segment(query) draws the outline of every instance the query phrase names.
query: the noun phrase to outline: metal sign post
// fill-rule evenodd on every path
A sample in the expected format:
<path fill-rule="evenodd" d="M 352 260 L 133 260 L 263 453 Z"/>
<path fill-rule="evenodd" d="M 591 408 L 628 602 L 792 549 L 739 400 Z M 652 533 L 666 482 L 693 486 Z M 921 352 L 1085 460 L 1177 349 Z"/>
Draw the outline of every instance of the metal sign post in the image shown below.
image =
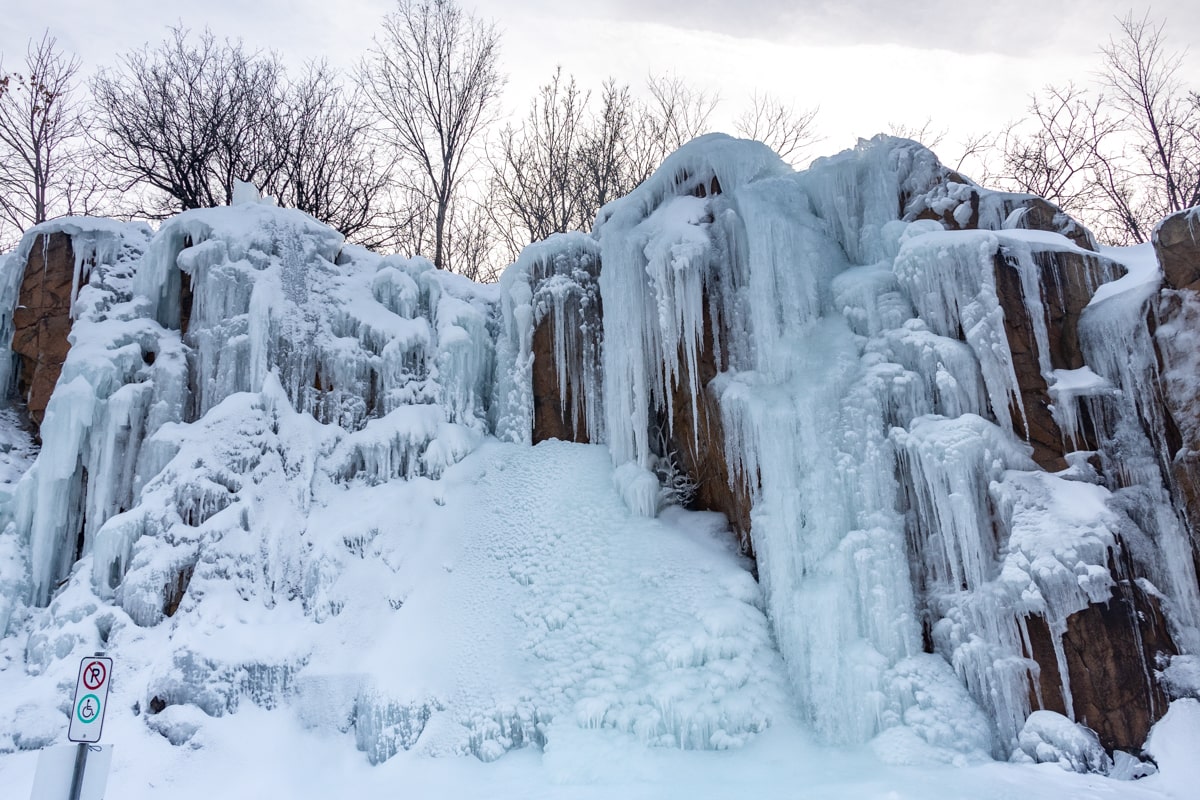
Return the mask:
<path fill-rule="evenodd" d="M 79 800 L 85 771 L 89 744 L 99 742 L 102 732 L 112 669 L 112 659 L 98 655 L 81 660 L 72 707 L 71 720 L 68 735 L 70 741 L 79 743 L 76 755 L 69 796 L 69 800 Z"/>

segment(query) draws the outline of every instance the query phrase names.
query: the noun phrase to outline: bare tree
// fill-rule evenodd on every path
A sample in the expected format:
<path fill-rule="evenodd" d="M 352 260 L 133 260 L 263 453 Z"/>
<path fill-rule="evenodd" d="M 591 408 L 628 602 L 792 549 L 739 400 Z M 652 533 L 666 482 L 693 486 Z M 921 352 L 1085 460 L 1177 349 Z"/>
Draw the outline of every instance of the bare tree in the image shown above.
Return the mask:
<path fill-rule="evenodd" d="M 1135 17 L 1131 13 L 1118 20 L 1120 33 L 1101 48 L 1102 67 L 1096 92 L 1074 87 L 1048 88 L 1032 98 L 1029 117 L 1002 136 L 1002 164 L 996 177 L 1014 189 L 1042 194 L 1082 219 L 1107 240 L 1119 243 L 1144 242 L 1162 216 L 1200 203 L 1200 106 L 1179 77 L 1184 53 L 1167 49 L 1163 34 L 1164 25 L 1151 22 L 1149 16 Z"/>
<path fill-rule="evenodd" d="M 584 203 L 589 210 L 586 215 L 590 221 L 598 210 L 609 201 L 629 193 L 644 176 L 636 173 L 629 153 L 633 148 L 631 141 L 635 130 L 637 110 L 631 97 L 629 87 L 609 79 L 604 83 L 601 94 L 600 110 L 583 136 L 579 157 L 584 189 L 587 194 Z"/>
<path fill-rule="evenodd" d="M 85 127 L 76 93 L 75 78 L 81 63 L 77 57 L 65 55 L 47 31 L 39 40 L 29 40 L 23 72 L 5 73 L 0 63 L 0 220 L 21 230 L 55 216 L 90 210 L 92 193 L 83 135 Z"/>
<path fill-rule="evenodd" d="M 289 86 L 285 102 L 276 115 L 276 146 L 283 154 L 275 180 L 264 183 L 264 188 L 276 196 L 282 204 L 295 207 L 336 228 L 348 238 L 369 246 L 381 246 L 389 242 L 389 232 L 381 228 L 381 216 L 390 213 L 383 205 L 388 198 L 392 179 L 390 169 L 378 151 L 371 119 L 364 112 L 364 104 L 358 90 L 347 91 L 326 63 L 312 63 L 303 77 Z"/>
<path fill-rule="evenodd" d="M 719 96 L 695 88 L 687 84 L 676 74 L 655 76 L 648 79 L 647 86 L 650 98 L 647 115 L 651 121 L 657 138 L 668 154 L 694 138 L 708 131 L 710 118 L 719 102 Z"/>
<path fill-rule="evenodd" d="M 273 181 L 282 167 L 282 156 L 275 144 L 277 132 L 275 111 L 283 104 L 281 79 L 283 71 L 277 57 L 246 52 L 240 43 L 219 40 L 206 29 L 193 45 L 185 28 L 173 28 L 170 37 L 155 50 L 145 47 L 123 56 L 116 70 L 101 70 L 91 82 L 98 115 L 96 139 L 103 162 L 117 178 L 122 191 L 144 184 L 161 194 L 150 206 L 133 210 L 151 217 L 164 217 L 180 210 L 225 204 L 231 200 L 235 180 L 252 181 L 262 186 Z"/>
<path fill-rule="evenodd" d="M 913 140 L 932 150 L 936 149 L 946 138 L 948 131 L 945 127 L 937 127 L 931 117 L 927 117 L 919 126 L 905 123 L 889 122 L 888 127 L 888 133 L 892 136 Z"/>
<path fill-rule="evenodd" d="M 1165 23 L 1152 23 L 1148 13 L 1138 20 L 1131 12 L 1119 21 L 1121 35 L 1101 48 L 1104 80 L 1112 102 L 1125 116 L 1128 127 L 1137 140 L 1138 165 L 1133 169 L 1148 185 L 1148 212 L 1158 217 L 1200 204 L 1200 111 L 1186 91 L 1179 76 L 1185 53 L 1167 50 L 1163 35 Z"/>
<path fill-rule="evenodd" d="M 573 77 L 564 77 L 560 67 L 531 103 L 527 116 L 519 127 L 507 126 L 499 136 L 499 158 L 494 161 L 490 192 L 494 213 L 513 253 L 526 244 L 546 238 L 553 233 L 582 228 L 590 222 L 595 210 L 588 203 L 583 184 L 585 177 L 580 152 L 584 143 L 588 93 L 579 89 Z"/>
<path fill-rule="evenodd" d="M 1098 188 L 1094 177 L 1100 155 L 1108 145 L 1108 140 L 1120 128 L 1102 113 L 1102 104 L 1074 85 L 1069 84 L 1063 87 L 1048 87 L 1031 99 L 1029 110 L 1033 124 L 1031 131 L 1025 134 L 1019 124 L 1011 124 L 1003 135 L 1001 171 L 1010 188 L 1044 197 L 1070 213 L 1080 214 L 1095 210 Z"/>
<path fill-rule="evenodd" d="M 766 94 L 757 92 L 752 93 L 749 107 L 734 121 L 734 129 L 743 136 L 762 142 L 770 147 L 784 160 L 795 166 L 810 146 L 818 142 L 815 125 L 818 108 L 798 109 Z"/>
<path fill-rule="evenodd" d="M 676 76 L 649 77 L 645 100 L 634 99 L 628 87 L 609 79 L 600 92 L 598 110 L 588 108 L 592 97 L 559 69 L 533 100 L 527 115 L 519 127 L 509 126 L 501 134 L 490 187 L 493 222 L 514 256 L 527 243 L 545 238 L 552 233 L 589 227 L 602 205 L 629 192 L 653 173 L 670 153 L 706 131 L 718 98 L 693 88 Z M 815 109 L 800 112 L 764 94 L 755 94 L 750 110 L 740 120 L 739 129 L 743 134 L 766 140 L 782 154 L 795 159 L 814 138 Z"/>
<path fill-rule="evenodd" d="M 719 96 L 699 90 L 673 75 L 649 76 L 646 86 L 649 98 L 645 104 L 637 104 L 634 117 L 634 128 L 626 142 L 625 154 L 636 185 L 650 176 L 667 156 L 692 139 L 710 131 L 710 119 L 719 101 Z"/>
<path fill-rule="evenodd" d="M 466 171 L 470 148 L 493 118 L 503 79 L 498 71 L 499 35 L 494 26 L 462 12 L 453 0 L 398 0 L 398 10 L 384 19 L 382 32 L 360 70 L 360 82 L 370 103 L 387 125 L 387 136 L 405 164 L 415 170 L 434 209 L 433 260 L 438 267 L 448 267 L 446 240 L 454 194 Z"/>
<path fill-rule="evenodd" d="M 487 204 L 467 197 L 459 197 L 454 200 L 454 205 L 449 216 L 452 222 L 446 238 L 446 246 L 456 272 L 472 280 L 482 282 L 493 282 L 498 279 L 503 266 L 507 261 L 497 252 L 498 238 L 491 211 Z"/>
<path fill-rule="evenodd" d="M 652 80 L 649 102 L 634 101 L 628 86 L 606 80 L 599 95 L 599 108 L 591 110 L 592 96 L 559 68 L 531 103 L 529 111 L 519 127 L 508 126 L 500 135 L 498 157 L 494 160 L 490 191 L 493 222 L 514 257 L 524 245 L 558 232 L 587 229 L 604 203 L 626 194 L 647 177 L 677 145 L 704 131 L 713 100 L 675 78 Z"/>
<path fill-rule="evenodd" d="M 220 41 L 208 30 L 195 37 L 179 27 L 156 50 L 145 48 L 126 54 L 117 70 L 101 71 L 92 82 L 100 122 L 96 137 L 105 162 L 118 179 L 120 189 L 148 188 L 152 194 L 132 212 L 159 218 L 186 209 L 230 203 L 236 181 L 251 181 L 284 203 L 304 211 L 353 239 L 371 245 L 383 244 L 380 203 L 388 196 L 390 170 L 374 142 L 374 132 L 358 92 L 346 90 L 335 72 L 323 63 L 310 64 L 301 78 L 292 81 L 275 54 L 247 51 L 240 42 Z"/>

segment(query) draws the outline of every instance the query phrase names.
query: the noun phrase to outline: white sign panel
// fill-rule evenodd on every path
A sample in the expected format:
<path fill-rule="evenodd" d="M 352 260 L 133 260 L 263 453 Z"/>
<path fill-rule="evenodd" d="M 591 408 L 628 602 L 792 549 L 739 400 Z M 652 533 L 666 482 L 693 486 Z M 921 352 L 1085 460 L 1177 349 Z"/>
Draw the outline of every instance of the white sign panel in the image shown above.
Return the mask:
<path fill-rule="evenodd" d="M 62 800 L 69 797 L 78 745 L 63 745 L 44 749 L 39 754 L 31 800 Z M 87 745 L 89 750 L 81 786 L 80 800 L 103 800 L 113 753 L 112 745 Z"/>
<path fill-rule="evenodd" d="M 84 658 L 81 662 L 71 713 L 71 719 L 68 737 L 71 742 L 94 743 L 100 740 L 107 702 L 112 665 L 112 658 L 95 656 Z"/>

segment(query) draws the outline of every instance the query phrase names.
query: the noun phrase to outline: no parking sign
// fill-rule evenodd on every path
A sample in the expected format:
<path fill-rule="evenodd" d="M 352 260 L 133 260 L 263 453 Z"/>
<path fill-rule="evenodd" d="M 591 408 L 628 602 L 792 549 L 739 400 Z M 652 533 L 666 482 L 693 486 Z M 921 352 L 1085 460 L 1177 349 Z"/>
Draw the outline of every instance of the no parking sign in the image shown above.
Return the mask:
<path fill-rule="evenodd" d="M 97 656 L 85 658 L 81 661 L 71 712 L 71 719 L 68 736 L 71 742 L 94 743 L 100 741 L 107 702 L 112 665 L 112 658 Z"/>

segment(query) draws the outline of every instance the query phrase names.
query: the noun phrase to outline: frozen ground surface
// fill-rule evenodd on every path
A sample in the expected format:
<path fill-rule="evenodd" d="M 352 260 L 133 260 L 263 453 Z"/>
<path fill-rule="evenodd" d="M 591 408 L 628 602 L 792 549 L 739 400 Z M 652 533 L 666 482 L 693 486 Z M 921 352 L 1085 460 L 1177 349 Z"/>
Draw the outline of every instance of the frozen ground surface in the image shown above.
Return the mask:
<path fill-rule="evenodd" d="M 305 653 L 295 689 L 270 711 L 244 700 L 235 712 L 212 718 L 191 705 L 172 706 L 156 718 L 132 710 L 174 645 L 167 625 L 116 630 L 108 643 L 117 665 L 104 740 L 116 747 L 107 797 L 125 800 L 240 798 L 890 798 L 1187 798 L 1200 783 L 1200 702 L 1179 700 L 1149 742 L 1162 772 L 1136 783 L 1065 772 L 1057 766 L 987 763 L 964 766 L 883 764 L 872 749 L 817 746 L 793 716 L 782 664 L 768 634 L 758 591 L 719 516 L 667 510 L 659 519 L 633 517 L 613 487 L 609 457 L 604 448 L 548 442 L 532 448 L 490 442 L 453 468 L 441 480 L 352 487 L 326 497 L 310 516 L 309 532 L 372 528 L 331 590 L 344 599 L 341 613 L 321 624 L 276 626 L 231 606 L 224 620 L 196 619 L 186 641 L 210 653 L 231 648 Z M 363 684 L 400 702 L 432 699 L 433 713 L 416 743 L 375 767 L 355 745 L 354 731 L 331 722 L 345 713 L 334 687 Z M 65 744 L 66 716 L 55 708 L 55 682 L 20 669 L 20 637 L 9 636 L 0 655 L 0 721 Z M 38 758 L 35 750 L 0 755 L 0 798 L 27 798 Z M 69 692 L 76 660 L 56 677 L 58 692 Z M 541 738 L 545 745 L 516 746 L 512 732 L 522 726 L 526 743 Z M 163 731 L 187 740 L 173 747 Z"/>

